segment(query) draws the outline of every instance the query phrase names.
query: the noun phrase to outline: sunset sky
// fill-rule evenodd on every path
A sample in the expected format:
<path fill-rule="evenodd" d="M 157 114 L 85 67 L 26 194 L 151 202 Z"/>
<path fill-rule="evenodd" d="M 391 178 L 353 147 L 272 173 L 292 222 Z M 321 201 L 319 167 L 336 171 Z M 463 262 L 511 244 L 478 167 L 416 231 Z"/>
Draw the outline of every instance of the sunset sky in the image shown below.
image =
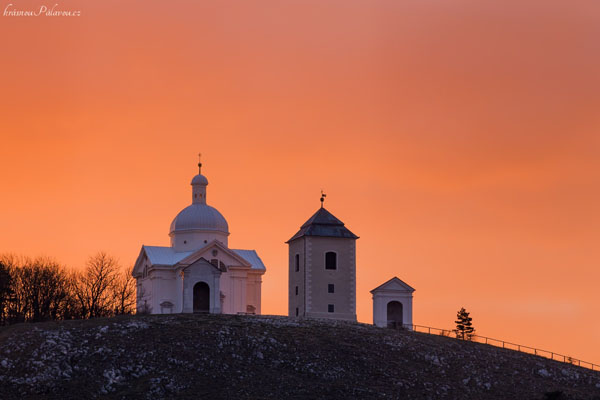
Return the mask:
<path fill-rule="evenodd" d="M 52 256 L 70 268 L 81 268 L 90 255 L 102 249 L 119 258 L 123 266 L 132 266 L 142 245 L 168 245 L 169 222 L 191 201 L 190 180 L 196 172 L 197 153 L 203 152 L 203 172 L 209 180 L 208 203 L 220 210 L 230 224 L 230 248 L 256 248 L 268 268 L 263 280 L 263 314 L 287 313 L 287 241 L 318 208 L 321 188 L 327 193 L 326 207 L 357 235 L 357 319 L 372 323 L 371 289 L 396 275 L 415 288 L 413 323 L 451 329 L 458 309 L 466 306 L 479 334 L 546 349 L 600 364 L 600 1 L 550 0 L 242 1 L 60 1 L 59 9 L 81 10 L 81 17 L 0 17 L 0 252 Z M 1 0 L 0 13 L 12 2 L 15 9 L 38 9 L 45 1 Z"/>

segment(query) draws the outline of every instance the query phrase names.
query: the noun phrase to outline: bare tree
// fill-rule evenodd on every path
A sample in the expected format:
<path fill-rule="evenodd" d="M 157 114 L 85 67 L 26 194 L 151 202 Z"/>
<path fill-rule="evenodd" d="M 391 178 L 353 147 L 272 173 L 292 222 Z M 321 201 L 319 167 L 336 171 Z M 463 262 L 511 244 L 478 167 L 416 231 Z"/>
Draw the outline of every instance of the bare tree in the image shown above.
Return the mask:
<path fill-rule="evenodd" d="M 8 324 L 21 322 L 25 322 L 27 313 L 28 313 L 27 296 L 23 289 L 22 278 L 19 272 L 21 268 L 27 261 L 25 257 L 12 254 L 3 254 L 0 258 L 3 264 L 6 266 L 11 277 L 11 295 L 6 304 L 5 314 L 5 320 Z"/>
<path fill-rule="evenodd" d="M 86 318 L 91 318 L 109 316 L 114 312 L 114 289 L 117 285 L 120 268 L 116 259 L 104 252 L 99 252 L 88 259 L 85 270 L 76 274 L 76 281 L 74 286 L 74 290 L 80 309 L 81 317 Z"/>
<path fill-rule="evenodd" d="M 27 257 L 8 254 L 0 255 L 0 325 L 12 323 L 81 318 L 106 317 L 121 314 L 131 314 L 135 311 L 136 295 L 135 281 L 130 272 L 122 269 L 115 258 L 104 252 L 100 252 L 88 258 L 85 270 L 69 272 L 55 261 L 49 258 L 40 257 L 33 259 Z"/>
<path fill-rule="evenodd" d="M 13 293 L 12 286 L 12 277 L 9 268 L 0 261 L 0 325 L 6 324 L 7 313 L 7 309 L 11 298 Z"/>
<path fill-rule="evenodd" d="M 10 278 L 10 297 L 6 300 L 4 314 L 6 322 L 10 323 L 30 321 L 34 322 L 52 319 L 64 319 L 65 310 L 69 299 L 68 282 L 66 270 L 55 261 L 49 258 L 41 257 L 33 259 L 26 257 L 20 257 L 12 255 L 2 255 L 0 259 L 7 268 Z"/>
<path fill-rule="evenodd" d="M 136 292 L 135 281 L 131 273 L 131 271 L 126 269 L 121 272 L 116 281 L 113 289 L 114 297 L 114 311 L 115 315 L 126 314 L 131 314 L 134 312 L 136 303 Z"/>

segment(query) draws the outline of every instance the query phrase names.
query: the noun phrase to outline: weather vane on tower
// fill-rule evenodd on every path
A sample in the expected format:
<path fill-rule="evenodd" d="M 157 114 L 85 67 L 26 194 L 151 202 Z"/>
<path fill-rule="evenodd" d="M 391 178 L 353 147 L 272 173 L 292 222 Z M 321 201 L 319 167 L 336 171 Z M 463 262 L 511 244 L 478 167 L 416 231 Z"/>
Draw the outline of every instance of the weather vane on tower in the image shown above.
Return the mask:
<path fill-rule="evenodd" d="M 198 153 L 198 160 L 199 174 L 201 174 L 201 169 L 202 165 L 201 160 L 201 153 Z"/>
<path fill-rule="evenodd" d="M 323 191 L 322 189 L 321 192 L 321 196 L 320 200 L 321 204 L 321 208 L 323 208 L 323 206 L 325 199 L 326 195 Z"/>

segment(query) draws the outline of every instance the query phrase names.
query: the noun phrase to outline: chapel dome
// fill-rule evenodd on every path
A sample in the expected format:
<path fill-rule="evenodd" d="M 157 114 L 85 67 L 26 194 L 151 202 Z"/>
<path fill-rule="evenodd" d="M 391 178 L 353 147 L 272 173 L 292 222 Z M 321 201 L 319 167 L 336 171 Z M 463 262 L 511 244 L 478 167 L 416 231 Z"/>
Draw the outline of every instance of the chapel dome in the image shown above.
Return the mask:
<path fill-rule="evenodd" d="M 170 234 L 187 231 L 220 232 L 228 235 L 229 234 L 227 221 L 219 211 L 213 207 L 205 204 L 195 203 L 183 209 L 173 220 L 170 227 Z"/>

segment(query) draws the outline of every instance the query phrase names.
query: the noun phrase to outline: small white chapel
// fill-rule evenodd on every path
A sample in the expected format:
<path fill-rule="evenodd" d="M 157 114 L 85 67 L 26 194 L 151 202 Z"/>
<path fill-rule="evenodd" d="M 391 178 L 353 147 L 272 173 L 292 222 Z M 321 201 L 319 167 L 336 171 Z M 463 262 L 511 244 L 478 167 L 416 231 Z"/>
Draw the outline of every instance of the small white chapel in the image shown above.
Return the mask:
<path fill-rule="evenodd" d="M 169 232 L 171 246 L 166 247 L 143 245 L 134 266 L 132 274 L 136 280 L 137 298 L 137 311 L 155 314 L 197 312 L 235 314 L 242 313 L 261 314 L 261 290 L 262 276 L 266 270 L 265 266 L 255 250 L 229 249 L 228 244 L 229 228 L 226 220 L 220 212 L 207 204 L 207 178 L 201 174 L 202 163 L 198 163 L 199 173 L 191 180 L 192 192 L 192 204 L 183 209 L 172 221 Z"/>

